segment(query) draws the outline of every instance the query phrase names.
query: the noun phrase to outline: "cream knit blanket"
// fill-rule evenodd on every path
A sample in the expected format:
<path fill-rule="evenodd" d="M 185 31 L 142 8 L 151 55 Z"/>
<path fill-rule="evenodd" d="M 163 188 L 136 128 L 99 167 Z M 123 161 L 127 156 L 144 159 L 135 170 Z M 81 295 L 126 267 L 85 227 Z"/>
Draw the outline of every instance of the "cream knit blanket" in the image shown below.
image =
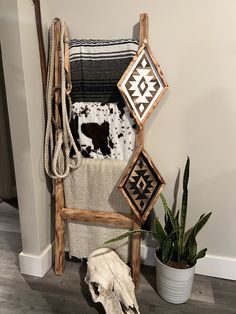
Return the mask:
<path fill-rule="evenodd" d="M 124 213 L 130 213 L 130 208 L 118 190 L 117 183 L 123 171 L 127 164 L 127 161 L 110 159 L 101 160 L 99 159 L 83 158 L 81 164 L 78 169 L 72 170 L 68 176 L 64 180 L 65 203 L 67 208 L 77 208 L 87 210 L 97 210 Z M 104 242 L 125 232 L 126 230 L 109 226 L 78 222 L 70 220 L 68 223 L 68 243 L 70 255 L 80 258 L 86 258 L 95 249 L 103 245 Z M 127 239 L 107 245 L 115 250 L 126 263 L 129 258 L 129 243 Z"/>

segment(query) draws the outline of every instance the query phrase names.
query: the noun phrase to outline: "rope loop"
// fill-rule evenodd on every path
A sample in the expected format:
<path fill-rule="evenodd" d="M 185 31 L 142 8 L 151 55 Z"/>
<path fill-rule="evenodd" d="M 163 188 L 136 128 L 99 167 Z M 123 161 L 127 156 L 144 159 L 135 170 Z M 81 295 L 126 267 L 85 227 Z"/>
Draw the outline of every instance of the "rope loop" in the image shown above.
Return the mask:
<path fill-rule="evenodd" d="M 60 179 L 64 178 L 69 174 L 70 168 L 76 168 L 80 165 L 81 155 L 74 140 L 69 124 L 71 119 L 72 103 L 70 95 L 71 88 L 71 84 L 68 73 L 65 68 L 65 53 L 69 51 L 65 49 L 65 44 L 69 44 L 69 37 L 67 27 L 63 21 L 58 18 L 54 19 L 50 28 L 49 39 L 49 59 L 48 63 L 47 86 L 46 94 L 47 116 L 45 136 L 44 147 L 44 167 L 48 176 L 54 179 Z M 56 92 L 60 91 L 61 103 L 61 124 L 53 115 L 53 100 Z M 55 56 L 58 49 L 59 51 L 60 59 L 59 63 L 60 73 L 58 73 L 60 78 L 60 85 L 55 86 L 55 64 L 56 60 Z M 60 26 L 60 38 L 58 44 L 56 40 L 56 30 L 55 25 L 59 22 Z M 71 158 L 70 153 L 72 146 L 76 154 Z M 67 99 L 69 108 L 69 114 L 67 107 L 66 99 Z"/>

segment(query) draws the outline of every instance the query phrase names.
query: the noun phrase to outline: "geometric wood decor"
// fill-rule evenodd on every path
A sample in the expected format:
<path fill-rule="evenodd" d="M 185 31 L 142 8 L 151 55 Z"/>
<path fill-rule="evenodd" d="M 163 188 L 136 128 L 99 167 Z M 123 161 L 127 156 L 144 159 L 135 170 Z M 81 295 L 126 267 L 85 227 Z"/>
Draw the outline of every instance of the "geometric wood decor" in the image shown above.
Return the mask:
<path fill-rule="evenodd" d="M 168 86 L 168 85 L 159 66 L 155 60 L 148 45 L 144 43 L 140 48 L 118 83 L 118 88 L 119 88 L 139 127 L 141 127 L 157 105 L 159 101 L 164 94 Z"/>
<path fill-rule="evenodd" d="M 132 158 L 124 172 L 120 180 L 119 184 L 119 188 L 121 192 L 130 206 L 133 211 L 142 223 L 144 223 L 149 214 L 163 189 L 165 184 L 164 180 L 157 169 L 154 165 L 150 158 L 145 150 L 139 147 Z"/>

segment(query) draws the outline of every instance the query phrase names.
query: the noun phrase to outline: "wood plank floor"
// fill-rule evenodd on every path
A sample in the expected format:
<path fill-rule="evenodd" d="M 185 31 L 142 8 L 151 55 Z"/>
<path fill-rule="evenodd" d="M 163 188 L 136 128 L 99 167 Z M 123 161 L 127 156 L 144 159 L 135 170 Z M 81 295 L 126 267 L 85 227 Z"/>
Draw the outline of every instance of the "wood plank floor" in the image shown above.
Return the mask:
<path fill-rule="evenodd" d="M 0 205 L 0 314 L 10 313 L 14 314 L 33 313 L 61 313 L 65 314 L 76 313 L 85 314 L 104 313 L 102 306 L 99 304 L 94 304 L 90 296 L 87 286 L 84 281 L 86 270 L 86 264 L 66 261 L 66 269 L 64 275 L 60 277 L 55 276 L 51 268 L 43 278 L 21 275 L 19 271 L 18 256 L 21 250 L 21 244 L 18 211 L 10 205 L 3 202 Z M 162 300 L 155 291 L 155 269 L 151 267 L 142 267 L 141 287 L 135 291 L 140 308 L 140 312 L 143 314 L 155 313 L 160 314 L 225 314 L 232 313 L 236 314 L 236 282 L 197 275 L 196 274 L 191 298 L 187 303 L 180 305 L 172 305 Z"/>

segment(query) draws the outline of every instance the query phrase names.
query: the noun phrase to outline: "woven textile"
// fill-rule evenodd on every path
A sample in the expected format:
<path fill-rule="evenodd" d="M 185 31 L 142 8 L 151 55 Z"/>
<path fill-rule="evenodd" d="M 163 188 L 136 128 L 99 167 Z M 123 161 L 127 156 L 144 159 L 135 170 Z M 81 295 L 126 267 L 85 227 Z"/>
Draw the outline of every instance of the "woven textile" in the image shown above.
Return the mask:
<path fill-rule="evenodd" d="M 63 181 L 65 196 L 65 201 L 66 207 L 83 209 L 88 210 L 95 210 L 125 213 L 130 213 L 131 211 L 128 205 L 119 192 L 116 186 L 119 179 L 123 171 L 127 164 L 127 162 L 119 160 L 101 160 L 97 159 L 83 158 L 79 168 L 71 172 Z M 83 223 L 76 221 L 68 221 L 68 243 L 70 255 L 80 258 L 86 257 L 95 249 L 103 245 L 104 242 L 125 232 L 125 229 L 121 229 L 114 227 L 87 223 Z M 128 245 L 127 238 L 122 241 L 117 242 L 108 246 L 116 250 L 124 261 L 128 260 Z"/>
<path fill-rule="evenodd" d="M 88 158 L 96 158 L 103 159 L 107 158 L 125 160 L 129 160 L 133 152 L 135 141 L 136 125 L 134 121 L 131 117 L 127 107 L 119 108 L 116 103 L 79 102 L 73 103 L 72 114 L 73 133 L 77 143 L 79 144 L 82 155 Z"/>
<path fill-rule="evenodd" d="M 132 39 L 114 40 L 83 40 L 73 39 L 70 43 L 70 53 L 71 75 L 73 85 L 71 94 L 72 102 L 89 102 L 93 101 L 98 102 L 123 102 L 119 91 L 117 87 L 117 83 L 132 60 L 138 49 L 138 42 Z"/>
<path fill-rule="evenodd" d="M 138 48 L 138 42 L 132 39 L 122 40 L 81 40 L 73 39 L 70 43 L 70 61 L 71 67 L 72 89 L 71 95 L 73 106 L 72 117 L 70 126 L 75 140 L 84 157 L 93 158 L 108 158 L 125 160 L 129 160 L 133 151 L 135 139 L 135 130 L 136 126 L 123 100 L 117 87 L 117 83 L 136 53 Z"/>

